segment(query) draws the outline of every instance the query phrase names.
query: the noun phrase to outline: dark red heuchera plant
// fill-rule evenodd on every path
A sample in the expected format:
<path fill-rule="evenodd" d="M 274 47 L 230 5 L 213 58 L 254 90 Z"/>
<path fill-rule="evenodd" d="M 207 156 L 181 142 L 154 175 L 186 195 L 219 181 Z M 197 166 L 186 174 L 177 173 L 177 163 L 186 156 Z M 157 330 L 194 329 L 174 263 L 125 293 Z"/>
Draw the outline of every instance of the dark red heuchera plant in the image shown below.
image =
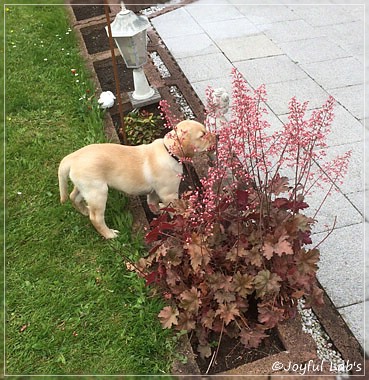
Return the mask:
<path fill-rule="evenodd" d="M 211 331 L 238 337 L 246 347 L 257 347 L 268 331 L 282 321 L 296 314 L 297 300 L 304 296 L 308 304 L 322 302 L 322 291 L 315 285 L 320 250 L 312 245 L 311 234 L 315 216 L 309 217 L 303 214 L 308 207 L 306 195 L 317 187 L 328 186 L 322 200 L 341 181 L 347 170 L 350 152 L 329 162 L 325 162 L 326 138 L 332 124 L 334 99 L 330 97 L 321 109 L 312 111 L 310 118 L 306 117 L 307 102 L 301 104 L 294 97 L 289 104 L 289 119 L 280 132 L 269 133 L 270 124 L 262 118 L 268 112 L 265 106 L 266 96 L 264 85 L 253 91 L 236 69 L 233 73 L 232 116 L 216 130 L 219 137 L 215 158 L 199 189 L 186 193 L 151 223 L 151 229 L 145 238 L 152 248 L 147 258 L 141 260 L 140 266 L 145 270 L 147 282 L 158 285 L 169 303 L 158 315 L 163 327 L 195 332 L 199 342 L 198 350 L 204 358 L 212 355 L 209 340 Z M 214 130 L 215 109 L 209 100 L 207 128 Z M 208 89 L 208 99 L 212 99 L 213 90 Z"/>

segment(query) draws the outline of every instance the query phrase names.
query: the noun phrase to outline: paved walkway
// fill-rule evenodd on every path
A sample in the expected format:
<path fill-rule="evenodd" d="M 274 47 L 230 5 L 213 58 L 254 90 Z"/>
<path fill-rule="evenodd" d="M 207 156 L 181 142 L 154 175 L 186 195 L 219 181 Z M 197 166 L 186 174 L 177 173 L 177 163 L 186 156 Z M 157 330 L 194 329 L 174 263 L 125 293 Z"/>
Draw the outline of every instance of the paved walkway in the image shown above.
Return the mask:
<path fill-rule="evenodd" d="M 347 179 L 338 192 L 329 197 L 318 217 L 318 224 L 315 230 L 314 242 L 325 235 L 326 225 L 331 226 L 336 215 L 337 223 L 332 235 L 321 245 L 321 259 L 318 277 L 326 291 L 360 343 L 364 347 L 364 307 L 369 305 L 369 292 L 365 299 L 364 270 L 364 201 L 364 189 L 368 186 L 364 176 L 364 5 L 240 5 L 240 0 L 205 1 L 201 0 L 152 19 L 152 23 L 200 98 L 204 100 L 206 86 L 223 87 L 231 93 L 230 73 L 232 67 L 236 67 L 253 87 L 265 83 L 268 95 L 270 112 L 269 121 L 276 127 L 286 120 L 288 102 L 295 94 L 300 101 L 309 100 L 309 110 L 321 106 L 330 94 L 338 101 L 328 155 L 335 155 L 349 150 L 353 152 Z M 308 200 L 312 207 L 319 205 L 318 198 L 313 197 Z M 369 353 L 369 337 L 365 347 Z"/>

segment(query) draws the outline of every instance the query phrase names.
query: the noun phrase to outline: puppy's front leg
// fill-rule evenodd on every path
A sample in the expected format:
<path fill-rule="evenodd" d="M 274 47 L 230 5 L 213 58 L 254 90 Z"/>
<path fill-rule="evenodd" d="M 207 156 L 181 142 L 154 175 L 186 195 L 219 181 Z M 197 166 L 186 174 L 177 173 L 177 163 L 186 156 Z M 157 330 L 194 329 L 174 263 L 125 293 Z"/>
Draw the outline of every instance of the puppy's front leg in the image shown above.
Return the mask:
<path fill-rule="evenodd" d="M 161 207 L 159 208 L 164 208 L 166 207 L 172 202 L 177 199 L 178 199 L 178 194 L 176 191 L 175 193 L 171 193 L 163 195 L 160 196 L 161 201 L 162 201 L 159 206 Z"/>
<path fill-rule="evenodd" d="M 152 213 L 153 212 L 154 214 L 158 214 L 160 213 L 160 209 L 159 205 L 160 199 L 156 192 L 154 191 L 153 191 L 147 195 L 147 203 Z"/>

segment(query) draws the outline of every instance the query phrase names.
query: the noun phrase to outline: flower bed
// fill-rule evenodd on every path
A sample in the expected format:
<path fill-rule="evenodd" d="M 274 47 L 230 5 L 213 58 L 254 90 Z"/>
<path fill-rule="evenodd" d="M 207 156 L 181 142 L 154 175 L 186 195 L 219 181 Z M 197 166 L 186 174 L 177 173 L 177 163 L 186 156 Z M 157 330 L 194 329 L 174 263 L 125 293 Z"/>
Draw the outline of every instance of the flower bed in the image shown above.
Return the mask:
<path fill-rule="evenodd" d="M 208 128 L 217 131 L 219 138 L 215 158 L 207 176 L 201 180 L 201 187 L 186 193 L 151 223 L 151 229 L 145 240 L 153 246 L 148 257 L 139 263 L 145 269 L 148 284 L 157 284 L 170 304 L 163 309 L 159 315 L 163 327 L 194 332 L 198 341 L 197 350 L 203 359 L 217 354 L 224 335 L 238 338 L 245 347 L 256 349 L 269 334 L 271 329 L 283 321 L 297 316 L 297 300 L 304 297 L 307 307 L 323 303 L 323 291 L 317 286 L 316 275 L 320 253 L 318 248 L 320 241 L 313 245 L 311 235 L 316 215 L 320 208 L 311 217 L 305 214 L 309 192 L 323 188 L 322 204 L 338 182 L 342 181 L 347 169 L 350 152 L 324 163 L 326 140 L 333 118 L 334 98 L 329 98 L 325 104 L 306 119 L 307 102 L 301 104 L 295 98 L 291 99 L 289 120 L 283 130 L 268 134 L 269 124 L 262 119 L 266 112 L 266 92 L 263 86 L 253 91 L 235 69 L 233 75 L 233 114 L 230 122 L 212 123 L 217 117 L 213 90 L 208 90 Z M 175 127 L 176 121 L 171 119 L 169 109 L 165 108 L 168 123 Z M 212 332 L 218 333 L 218 344 L 213 348 Z"/>

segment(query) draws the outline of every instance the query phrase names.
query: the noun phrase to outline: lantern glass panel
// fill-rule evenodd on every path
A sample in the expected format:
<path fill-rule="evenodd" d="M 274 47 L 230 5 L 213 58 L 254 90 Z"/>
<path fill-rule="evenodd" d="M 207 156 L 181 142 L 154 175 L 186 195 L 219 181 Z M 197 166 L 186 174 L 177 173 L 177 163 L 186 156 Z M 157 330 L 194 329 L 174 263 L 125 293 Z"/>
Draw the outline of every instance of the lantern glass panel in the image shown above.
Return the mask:
<path fill-rule="evenodd" d="M 131 37 L 115 37 L 115 41 L 126 64 L 127 68 L 136 68 L 140 67 L 145 64 L 147 60 L 147 56 L 146 52 L 147 44 L 146 30 L 144 30 Z"/>

